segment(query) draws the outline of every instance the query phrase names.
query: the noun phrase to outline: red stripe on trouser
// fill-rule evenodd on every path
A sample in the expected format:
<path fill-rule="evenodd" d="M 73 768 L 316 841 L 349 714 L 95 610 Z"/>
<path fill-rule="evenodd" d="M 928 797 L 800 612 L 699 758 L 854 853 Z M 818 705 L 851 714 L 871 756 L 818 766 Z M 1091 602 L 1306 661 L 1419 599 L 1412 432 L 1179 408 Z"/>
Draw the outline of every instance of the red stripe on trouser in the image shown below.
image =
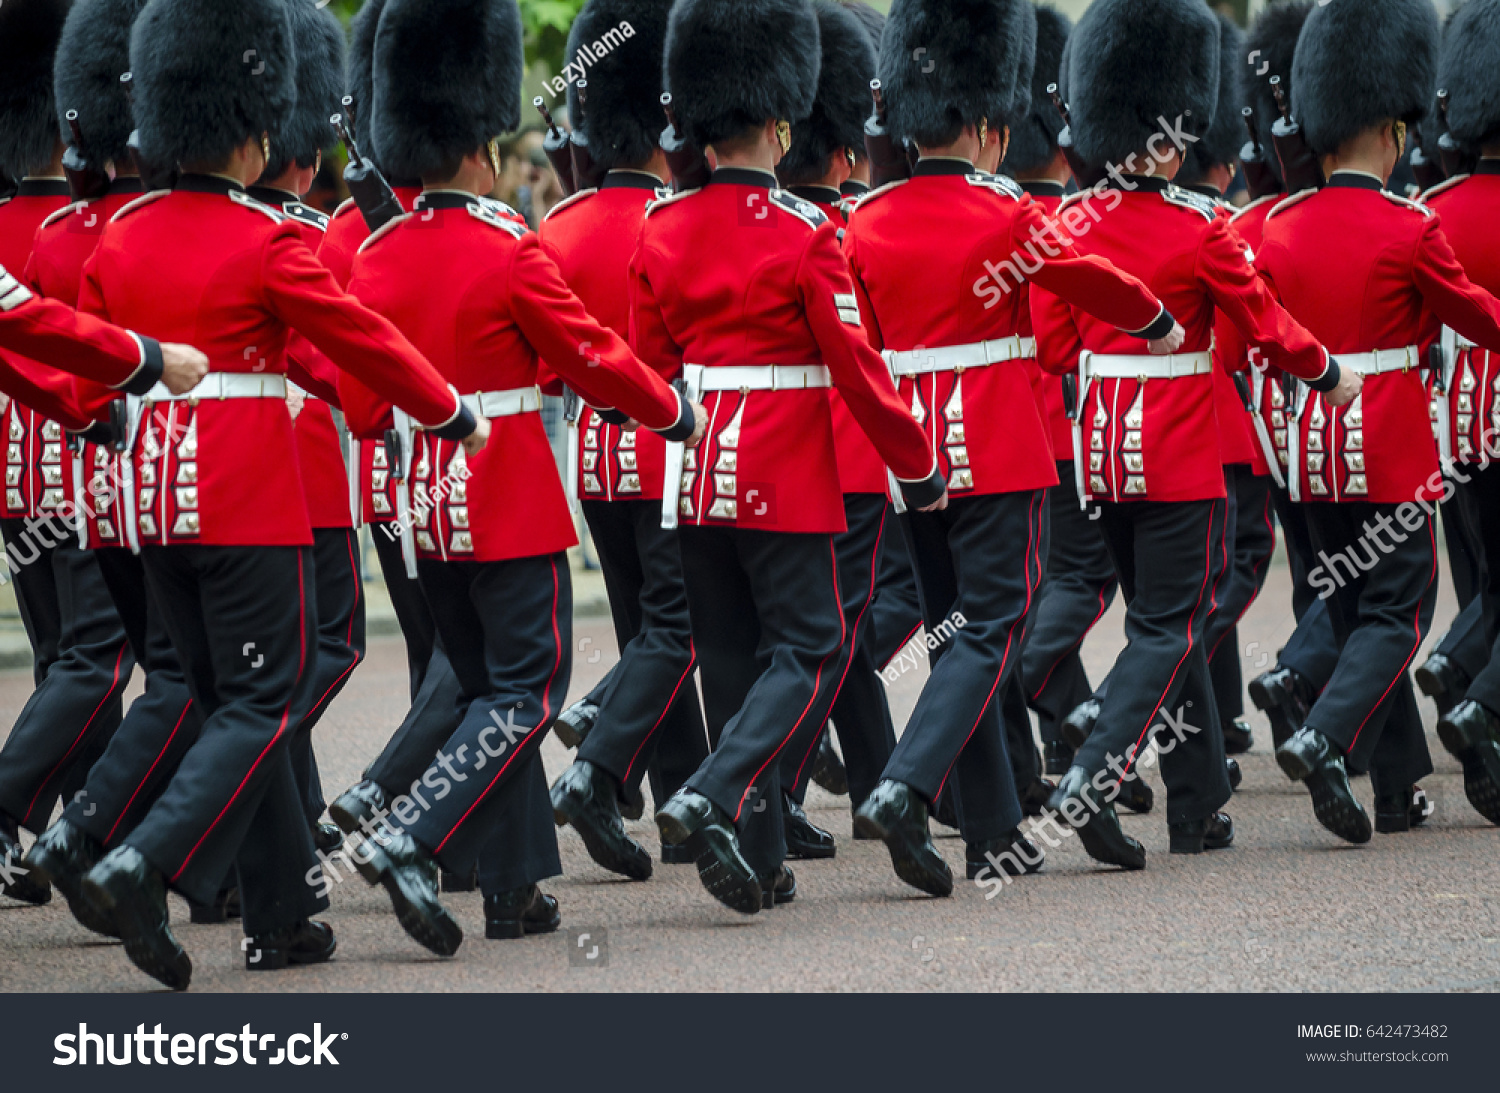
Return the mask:
<path fill-rule="evenodd" d="M 677 682 L 660 715 L 638 746 L 628 765 L 622 782 L 629 783 L 635 764 L 651 739 L 664 721 L 674 704 L 682 686 L 690 677 L 695 666 L 696 658 L 691 638 L 689 642 L 690 659 L 684 672 Z"/>
<path fill-rule="evenodd" d="M 877 572 L 881 538 L 887 517 L 883 509 L 871 557 L 871 571 L 869 589 L 852 629 L 845 629 L 845 639 L 849 644 L 849 654 L 834 694 L 833 700 L 835 703 L 851 667 L 855 641 L 857 642 L 862 620 L 872 605 L 878 576 Z M 822 732 L 814 735 L 809 747 L 796 772 L 794 783 L 800 783 L 803 769 L 816 750 L 822 737 Z"/>
<path fill-rule="evenodd" d="M 823 671 L 829 657 L 825 657 L 820 663 L 815 676 L 812 692 L 806 706 L 782 741 L 750 779 L 746 791 L 741 797 L 733 819 L 737 823 L 743 810 L 749 787 L 753 786 L 760 776 L 776 759 L 780 752 L 792 738 L 817 700 Z M 839 643 L 830 657 L 835 657 L 840 654 L 847 636 L 847 626 L 844 620 L 842 601 L 839 591 L 837 577 L 837 555 L 831 536 L 829 546 L 832 566 L 834 594 L 841 629 Z"/>
<path fill-rule="evenodd" d="M 953 756 L 933 797 L 934 802 L 940 797 L 959 755 L 972 737 L 998 687 L 999 682 L 1003 679 L 1017 628 L 1022 627 L 1029 612 L 1034 594 L 1041 580 L 1039 559 L 1037 566 L 1038 573 L 1034 583 L 1031 578 L 1032 559 L 1039 535 L 1040 495 L 1032 503 L 1037 511 L 1037 516 L 1028 515 L 1028 540 L 1025 558 L 1024 571 L 1027 590 L 1026 600 L 1022 613 L 1009 628 L 1001 663 L 985 700 L 963 743 Z M 931 686 L 931 676 L 927 684 Z"/>
<path fill-rule="evenodd" d="M 1361 732 L 1375 712 L 1385 700 L 1400 680 L 1404 677 L 1422 642 L 1421 625 L 1421 600 L 1419 600 L 1414 621 L 1414 632 L 1416 640 L 1411 650 L 1397 674 L 1380 698 L 1361 722 L 1351 741 L 1349 750 L 1352 752 Z M 1432 557 L 1432 566 L 1429 579 L 1429 588 L 1437 576 L 1437 561 L 1434 524 L 1429 518 L 1429 528 Z"/>
<path fill-rule="evenodd" d="M 115 662 L 111 684 L 104 696 L 81 728 L 66 752 L 40 782 L 22 817 L 23 821 L 30 821 L 31 813 L 48 784 L 64 767 L 86 737 L 91 727 L 105 705 L 115 697 L 117 688 L 121 685 L 121 665 L 129 644 L 122 644 Z"/>
<path fill-rule="evenodd" d="M 108 846 L 120 824 L 129 813 L 136 799 L 161 761 L 168 753 L 175 736 L 193 705 L 191 698 L 185 705 L 169 737 L 132 794 L 104 839 L 104 844 Z"/>
<path fill-rule="evenodd" d="M 532 731 L 551 722 L 550 701 L 551 687 L 561 664 L 562 657 L 560 632 L 557 621 L 560 586 L 556 559 L 552 563 L 552 573 L 554 581 L 554 599 L 552 611 L 552 625 L 556 657 L 553 668 L 543 692 L 541 717 L 538 724 Z M 499 769 L 485 788 L 459 818 L 445 836 L 432 850 L 433 855 L 440 854 L 446 844 L 499 781 L 521 750 L 517 748 Z"/>
<path fill-rule="evenodd" d="M 918 622 L 906 636 L 898 646 L 897 650 L 884 664 L 880 665 L 881 670 L 890 665 L 903 648 L 924 628 L 924 622 Z"/>
<path fill-rule="evenodd" d="M 289 699 L 275 733 L 258 755 L 229 799 L 187 854 L 179 868 L 171 877 L 169 883 L 176 883 L 185 871 L 194 855 L 233 805 L 260 764 L 285 732 L 295 696 L 296 686 L 294 682 L 293 694 Z M 299 604 L 298 622 L 299 642 L 299 659 L 297 677 L 299 683 L 306 666 L 306 602 L 303 553 L 299 550 L 297 555 Z"/>
<path fill-rule="evenodd" d="M 1135 745 L 1135 755 L 1139 755 L 1141 745 L 1148 733 L 1166 697 L 1170 692 L 1177 676 L 1190 654 L 1196 642 L 1193 630 L 1193 618 L 1197 616 L 1199 607 L 1202 603 L 1204 593 L 1209 584 L 1210 560 L 1212 545 L 1212 519 L 1210 515 L 1205 541 L 1204 576 L 1194 609 L 1188 620 L 1187 633 L 1187 644 L 1169 679 L 1166 687 L 1155 704 L 1145 726 L 1139 735 Z M 1127 773 L 1134 764 L 1133 756 L 1121 769 Z M 1123 774 L 1117 779 L 1116 786 L 1122 785 L 1125 779 Z M 1227 521 L 1227 501 L 1225 511 Z"/>

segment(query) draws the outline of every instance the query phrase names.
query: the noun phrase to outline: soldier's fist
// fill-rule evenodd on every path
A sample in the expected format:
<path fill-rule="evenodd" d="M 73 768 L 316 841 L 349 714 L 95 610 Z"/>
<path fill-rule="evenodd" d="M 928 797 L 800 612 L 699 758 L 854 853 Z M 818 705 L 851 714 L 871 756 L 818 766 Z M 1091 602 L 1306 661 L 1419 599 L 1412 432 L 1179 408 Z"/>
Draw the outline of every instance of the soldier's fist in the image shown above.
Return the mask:
<path fill-rule="evenodd" d="M 927 506 L 920 508 L 919 511 L 924 512 L 944 511 L 948 506 L 948 493 L 946 489 L 938 500 Z"/>
<path fill-rule="evenodd" d="M 461 442 L 467 457 L 477 456 L 486 446 L 491 434 L 491 425 L 489 419 L 482 417 L 477 417 L 475 430 Z"/>
<path fill-rule="evenodd" d="M 1181 347 L 1185 339 L 1185 329 L 1178 323 L 1174 323 L 1172 330 L 1164 338 L 1148 340 L 1148 349 L 1151 354 L 1164 355 L 1174 353 Z"/>
<path fill-rule="evenodd" d="M 301 389 L 289 388 L 286 401 L 291 418 L 295 422 L 304 408 L 306 395 Z"/>
<path fill-rule="evenodd" d="M 708 424 L 708 417 L 705 407 L 700 403 L 693 403 L 693 408 L 695 427 L 693 433 L 684 443 L 687 448 L 696 447 L 704 438 Z"/>
<path fill-rule="evenodd" d="M 200 351 L 190 346 L 172 343 L 162 343 L 163 369 L 161 381 L 172 394 L 180 395 L 189 391 L 202 381 L 209 369 L 209 359 Z"/>
<path fill-rule="evenodd" d="M 1361 393 L 1363 382 L 1362 376 L 1351 369 L 1346 367 L 1341 367 L 1338 385 L 1324 395 L 1325 400 L 1334 407 L 1340 407 L 1349 403 Z"/>

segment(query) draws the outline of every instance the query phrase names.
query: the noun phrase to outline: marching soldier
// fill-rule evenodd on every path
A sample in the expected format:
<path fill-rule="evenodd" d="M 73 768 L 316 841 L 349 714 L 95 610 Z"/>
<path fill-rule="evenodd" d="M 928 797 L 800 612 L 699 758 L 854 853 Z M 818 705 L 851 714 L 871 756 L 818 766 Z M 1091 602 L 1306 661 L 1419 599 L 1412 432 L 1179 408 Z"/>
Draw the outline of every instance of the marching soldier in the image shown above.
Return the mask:
<path fill-rule="evenodd" d="M 590 731 L 578 746 L 578 758 L 551 789 L 555 818 L 575 826 L 592 858 L 606 869 L 642 880 L 652 874 L 650 855 L 624 832 L 618 801 L 639 797 L 640 783 L 655 755 L 670 753 L 667 784 L 653 798 L 663 804 L 709 753 L 702 712 L 692 675 L 695 657 L 676 534 L 660 526 L 665 442 L 651 431 L 620 426 L 585 406 L 577 420 L 579 465 L 569 468 L 603 570 L 621 656 L 597 694 Z M 553 207 L 538 230 L 543 247 L 591 313 L 625 339 L 629 335 L 628 269 L 649 202 L 661 196 L 668 165 L 657 141 L 664 127 L 660 66 L 670 4 L 657 0 L 590 0 L 570 29 L 568 58 L 580 58 L 579 47 L 627 25 L 633 32 L 624 44 L 597 59 L 588 70 L 586 93 L 576 84 L 569 87 L 569 111 L 600 181 Z"/>
<path fill-rule="evenodd" d="M 984 3 L 897 0 L 882 43 L 880 72 L 889 97 L 891 132 L 921 152 L 912 180 L 867 195 L 852 217 L 844 245 L 872 334 L 900 382 L 900 391 L 955 499 L 944 513 L 908 513 L 907 524 L 934 661 L 932 674 L 876 791 L 855 816 L 858 826 L 886 841 L 898 877 L 932 895 L 950 894 L 952 875 L 930 840 L 927 812 L 946 790 L 954 791 L 969 878 L 991 869 L 991 858 L 1016 850 L 1034 872 L 1042 853 L 1019 835 L 1021 812 L 1002 727 L 1001 698 L 1019 671 L 1020 648 L 1046 556 L 1045 490 L 1056 484 L 1055 464 L 1027 361 L 1035 356 L 1034 343 L 1019 334 L 1030 283 L 1084 302 L 1154 351 L 1169 351 L 1183 336 L 1172 316 L 1142 283 L 1098 259 L 1078 257 L 1066 240 L 1038 248 L 1053 232 L 1039 207 L 1010 179 L 976 171 L 975 162 L 997 145 L 1003 159 L 1010 120 L 1028 116 L 1035 15 L 1029 0 L 990 0 Z M 939 251 L 917 240 L 953 240 Z"/>
<path fill-rule="evenodd" d="M 1213 399 L 1211 342 L 1220 311 L 1247 343 L 1274 354 L 1280 365 L 1343 405 L 1359 390 L 1359 376 L 1341 371 L 1319 344 L 1275 303 L 1215 204 L 1172 184 L 1186 147 L 1202 138 L 1219 96 L 1219 25 L 1213 14 L 1191 0 L 1100 0 L 1088 10 L 1069 41 L 1069 87 L 1072 139 L 1082 161 L 1105 168 L 1104 180 L 1063 205 L 1058 216 L 1081 250 L 1142 273 L 1189 329 L 1181 352 L 1161 359 L 1136 354 L 1126 339 L 1074 308 L 1069 316 L 1048 305 L 1037 329 L 1064 346 L 1079 338 L 1079 459 L 1087 498 L 1095 502 L 1127 603 L 1127 646 L 1116 661 L 1095 729 L 1077 753 L 1053 800 L 1094 859 L 1129 869 L 1145 867 L 1144 849 L 1121 830 L 1112 802 L 1122 781 L 1139 776 L 1134 767 L 1163 713 L 1174 730 L 1161 744 L 1171 850 L 1190 854 L 1227 846 L 1234 838 L 1231 820 L 1218 810 L 1231 793 L 1203 641 L 1217 559 L 1222 559 L 1226 506 Z M 1126 71 L 1155 73 L 1150 84 L 1119 77 Z M 1059 357 L 1044 353 L 1040 359 L 1052 368 Z M 1159 33 L 1168 24 L 1175 30 L 1170 42 Z"/>
<path fill-rule="evenodd" d="M 285 346 L 294 328 L 341 366 L 395 398 L 438 433 L 481 448 L 488 432 L 397 330 L 344 294 L 307 248 L 297 227 L 244 192 L 271 160 L 270 134 L 280 131 L 295 100 L 290 21 L 280 2 L 256 0 L 227 8 L 207 0 L 154 0 L 138 18 L 132 37 L 134 105 L 143 160 L 181 166 L 175 188 L 151 195 L 117 214 L 86 268 L 80 302 L 89 311 L 165 334 L 189 332 L 204 340 L 212 369 L 188 398 L 154 391 L 131 423 L 134 493 L 121 517 L 141 549 L 148 588 L 163 617 L 204 720 L 198 738 L 146 816 L 86 875 L 82 895 L 113 922 L 133 963 L 171 988 L 186 988 L 192 963 L 170 933 L 165 896 L 168 886 L 200 903 L 212 903 L 232 861 L 237 867 L 246 932 L 260 961 L 280 965 L 328 960 L 335 946 L 332 930 L 309 917 L 328 904 L 304 880 L 316 861 L 288 753 L 289 736 L 311 706 L 309 657 L 316 641 L 316 608 L 311 580 L 311 531 L 304 505 L 260 507 L 254 497 L 299 497 L 300 483 L 286 398 Z M 205 88 L 197 73 L 221 72 L 221 84 Z"/>
<path fill-rule="evenodd" d="M 784 754 L 806 754 L 815 743 L 847 660 L 846 624 L 837 580 L 834 536 L 846 529 L 828 388 L 835 387 L 915 508 L 945 505 L 945 488 L 930 453 L 870 344 L 833 223 L 817 207 L 779 189 L 773 169 L 791 148 L 792 126 L 812 113 L 820 65 L 817 16 L 806 0 L 677 0 L 670 17 L 665 73 L 684 139 L 713 155 L 717 166 L 707 186 L 652 205 L 632 269 L 632 343 L 644 357 L 681 374 L 689 389 L 702 393 L 712 422 L 702 449 L 668 460 L 663 516 L 677 524 L 710 731 L 719 733 L 715 753 L 655 815 L 664 842 L 689 845 L 706 889 L 727 906 L 748 915 L 794 898 L 795 879 L 786 867 L 780 769 Z"/>
<path fill-rule="evenodd" d="M 463 393 L 464 404 L 495 423 L 496 445 L 475 460 L 442 434 L 419 437 L 411 448 L 410 505 L 420 580 L 461 687 L 459 724 L 421 780 L 436 791 L 419 809 L 406 796 L 392 803 L 392 818 L 366 840 L 362 874 L 388 888 L 410 935 L 441 956 L 456 951 L 463 934 L 437 900 L 436 863 L 463 877 L 478 863 L 489 938 L 521 937 L 558 928 L 557 904 L 536 883 L 561 871 L 539 746 L 567 688 L 571 655 L 571 592 L 566 550 L 577 541 L 540 416 L 539 357 L 596 406 L 623 414 L 677 442 L 691 440 L 698 429 L 694 407 L 631 354 L 623 339 L 588 316 L 532 233 L 487 203 L 500 169 L 495 139 L 518 124 L 522 59 L 520 19 L 514 0 L 389 0 L 375 38 L 372 136 L 386 166 L 398 177 L 420 177 L 425 187 L 410 215 L 398 218 L 363 244 L 349 285 L 356 295 L 407 331 Z M 477 58 L 495 67 L 476 88 Z"/>

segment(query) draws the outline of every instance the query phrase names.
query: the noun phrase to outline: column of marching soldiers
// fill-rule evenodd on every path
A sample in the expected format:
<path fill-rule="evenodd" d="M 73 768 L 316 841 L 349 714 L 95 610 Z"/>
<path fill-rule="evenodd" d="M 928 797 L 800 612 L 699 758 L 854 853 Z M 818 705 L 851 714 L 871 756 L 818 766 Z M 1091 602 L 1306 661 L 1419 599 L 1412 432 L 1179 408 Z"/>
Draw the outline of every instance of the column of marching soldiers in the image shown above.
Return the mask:
<path fill-rule="evenodd" d="M 170 931 L 166 891 L 186 896 L 197 923 L 241 916 L 256 970 L 323 962 L 336 948 L 318 856 L 344 843 L 362 877 L 385 888 L 404 931 L 435 954 L 452 955 L 463 937 L 440 892 L 481 888 L 489 939 L 556 930 L 557 826 L 572 825 L 599 867 L 645 881 L 653 856 L 626 832 L 649 775 L 664 863 L 692 863 L 715 899 L 746 915 L 793 900 L 792 858 L 833 858 L 836 843 L 802 811 L 810 779 L 850 796 L 856 838 L 884 840 L 899 879 L 936 897 L 953 891 L 929 819 L 959 828 L 969 880 L 999 885 L 1041 868 L 1024 816 L 1064 822 L 1098 863 L 1140 870 L 1147 856 L 1117 815 L 1155 805 L 1137 766 L 1157 743 L 1172 853 L 1228 848 L 1237 753 L 1250 749 L 1236 624 L 1264 585 L 1280 525 L 1292 567 L 1295 634 L 1248 694 L 1270 718 L 1278 766 L 1307 787 L 1317 822 L 1353 844 L 1424 823 L 1431 762 L 1410 672 L 1433 616 L 1440 512 L 1463 614 L 1415 679 L 1438 702 L 1440 742 L 1462 763 L 1468 803 L 1500 824 L 1500 494 L 1500 236 L 1500 0 L 1471 0 L 1442 27 L 1429 0 L 1311 0 L 1271 5 L 1247 36 L 1198 0 L 1096 0 L 1078 25 L 1029 0 L 895 0 L 889 15 L 831 0 L 588 0 L 568 37 L 570 134 L 553 129 L 548 150 L 570 196 L 535 231 L 495 200 L 498 137 L 521 124 L 522 28 L 515 0 L 366 0 L 346 34 L 314 0 L 8 0 L 0 10 L 0 170 L 17 180 L 0 206 L 0 386 L 7 395 L 4 530 L 37 682 L 0 755 L 0 891 L 38 905 L 58 889 L 76 918 L 168 987 L 186 988 L 192 963 Z M 312 741 L 316 724 L 364 656 L 358 523 L 368 523 L 409 655 L 411 708 L 363 779 L 326 808 Z M 582 509 L 603 567 L 621 659 L 589 695 L 565 709 L 571 653 L 570 498 Z M 932 672 L 898 742 L 879 671 L 914 643 L 929 648 Z M 348 128 L 350 201 L 331 220 L 300 203 L 339 124 Z M 1088 679 L 1079 647 L 1119 592 L 1128 642 L 1105 680 Z M 565 396 L 570 460 L 560 477 L 540 415 L 543 393 Z M 550 728 L 578 755 L 548 790 L 539 750 Z M 1433 187 L 1416 203 L 1384 189 L 1399 161 Z M 1237 209 L 1223 197 L 1242 165 L 1253 200 Z M 1373 823 L 1348 781 L 1365 772 L 1374 795 Z M 122 691 L 138 668 L 146 691 L 122 710 Z"/>

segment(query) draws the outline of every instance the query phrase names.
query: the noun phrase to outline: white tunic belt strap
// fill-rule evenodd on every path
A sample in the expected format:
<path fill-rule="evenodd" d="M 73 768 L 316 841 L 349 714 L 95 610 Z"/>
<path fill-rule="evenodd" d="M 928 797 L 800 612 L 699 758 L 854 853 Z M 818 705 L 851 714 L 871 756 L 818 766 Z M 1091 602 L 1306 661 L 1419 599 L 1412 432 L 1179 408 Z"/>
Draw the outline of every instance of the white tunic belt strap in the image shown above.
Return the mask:
<path fill-rule="evenodd" d="M 886 350 L 883 354 L 895 377 L 905 377 L 974 368 L 1020 359 L 1030 359 L 1036 357 L 1036 343 L 1033 337 L 1014 336 L 967 344 L 900 351 Z"/>

